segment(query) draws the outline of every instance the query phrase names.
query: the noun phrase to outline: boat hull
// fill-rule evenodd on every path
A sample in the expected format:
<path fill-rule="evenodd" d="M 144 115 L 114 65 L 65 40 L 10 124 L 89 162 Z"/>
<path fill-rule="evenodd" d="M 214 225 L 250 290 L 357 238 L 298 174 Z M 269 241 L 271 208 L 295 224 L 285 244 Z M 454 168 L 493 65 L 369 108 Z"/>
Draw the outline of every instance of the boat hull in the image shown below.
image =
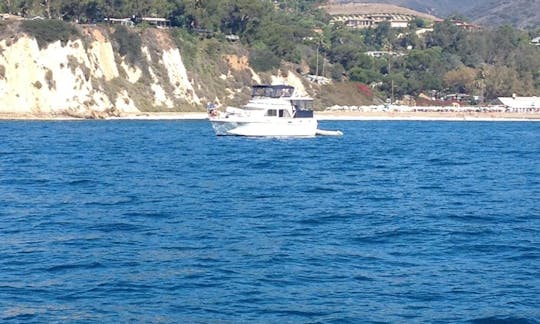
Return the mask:
<path fill-rule="evenodd" d="M 266 119 L 256 120 L 250 120 L 223 118 L 209 118 L 216 135 L 224 136 L 277 137 L 315 137 L 317 129 L 317 120 L 313 118 L 292 118 L 280 119 L 274 118 L 270 120 Z"/>

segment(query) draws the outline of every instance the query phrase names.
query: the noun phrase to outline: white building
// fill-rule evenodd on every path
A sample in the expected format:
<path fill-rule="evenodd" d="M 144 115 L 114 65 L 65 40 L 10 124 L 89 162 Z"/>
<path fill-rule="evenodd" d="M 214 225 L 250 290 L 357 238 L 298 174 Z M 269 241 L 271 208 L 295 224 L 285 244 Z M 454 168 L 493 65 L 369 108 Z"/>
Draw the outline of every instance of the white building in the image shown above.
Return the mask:
<path fill-rule="evenodd" d="M 134 23 L 131 18 L 106 18 L 103 20 L 111 24 L 117 24 L 130 27 L 134 26 Z"/>
<path fill-rule="evenodd" d="M 320 7 L 332 16 L 331 24 L 340 23 L 347 27 L 355 29 L 375 28 L 382 23 L 389 23 L 391 28 L 407 28 L 410 22 L 417 18 L 430 22 L 440 21 L 442 20 L 434 16 L 397 6 L 388 4 L 374 3 L 331 3 L 331 4 Z"/>
<path fill-rule="evenodd" d="M 407 28 L 409 24 L 415 17 L 406 15 L 386 14 L 357 14 L 353 15 L 342 15 L 336 16 L 332 18 L 332 23 L 343 23 L 347 27 L 355 29 L 376 28 L 380 24 L 385 22 L 389 23 L 391 28 Z"/>
<path fill-rule="evenodd" d="M 377 58 L 384 57 L 400 57 L 405 55 L 405 54 L 397 52 L 389 51 L 368 51 L 363 53 L 368 56 Z"/>
<path fill-rule="evenodd" d="M 142 21 L 159 28 L 168 28 L 170 25 L 170 20 L 169 20 L 165 18 L 145 17 L 142 17 L 141 19 Z"/>
<path fill-rule="evenodd" d="M 540 112 L 540 97 L 521 97 L 513 96 L 511 97 L 498 97 L 499 101 L 505 106 L 507 111 L 514 112 Z"/>

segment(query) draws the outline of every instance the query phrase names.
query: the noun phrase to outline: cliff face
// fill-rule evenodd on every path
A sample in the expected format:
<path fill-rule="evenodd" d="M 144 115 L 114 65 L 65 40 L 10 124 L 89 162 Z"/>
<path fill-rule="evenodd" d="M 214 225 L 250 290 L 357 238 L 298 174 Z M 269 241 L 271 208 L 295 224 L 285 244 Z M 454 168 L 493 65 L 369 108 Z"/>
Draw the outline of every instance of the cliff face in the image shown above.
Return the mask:
<path fill-rule="evenodd" d="M 141 40 L 140 57 L 131 61 L 126 54 L 122 56 L 112 36 L 112 30 L 106 27 L 87 26 L 82 28 L 82 38 L 63 43 L 59 41 L 40 47 L 36 39 L 23 33 L 0 39 L 0 113 L 67 115 L 83 117 L 97 117 L 149 111 L 188 111 L 203 110 L 206 102 L 230 103 L 236 95 L 246 92 L 249 84 L 264 82 L 286 82 L 294 85 L 306 94 L 303 81 L 292 72 L 278 72 L 286 76 L 257 75 L 249 66 L 247 56 L 239 50 L 235 53 L 206 53 L 215 59 L 190 71 L 186 67 L 179 47 L 168 31 L 153 29 L 138 31 Z M 196 49 L 189 61 L 201 60 L 200 52 Z"/>
<path fill-rule="evenodd" d="M 59 41 L 50 45 L 44 49 L 40 50 L 35 39 L 27 37 L 22 37 L 9 44 L 4 40 L 0 42 L 0 63 L 4 72 L 0 81 L 0 111 L 5 112 L 34 113 L 46 113 L 65 112 L 82 113 L 86 110 L 104 111 L 113 107 L 113 103 L 121 103 L 122 108 L 128 110 L 135 110 L 134 106 L 126 102 L 125 93 L 121 93 L 114 97 L 110 97 L 100 88 L 99 83 L 94 81 L 110 81 L 119 75 L 110 42 L 94 40 L 89 48 L 85 48 L 81 40 L 70 42 L 63 47 Z"/>

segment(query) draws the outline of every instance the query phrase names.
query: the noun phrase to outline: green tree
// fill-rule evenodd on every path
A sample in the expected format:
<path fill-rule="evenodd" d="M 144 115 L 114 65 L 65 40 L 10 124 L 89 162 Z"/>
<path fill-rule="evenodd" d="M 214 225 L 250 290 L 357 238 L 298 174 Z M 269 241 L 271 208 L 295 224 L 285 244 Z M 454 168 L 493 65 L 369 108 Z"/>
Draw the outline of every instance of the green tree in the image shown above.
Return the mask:
<path fill-rule="evenodd" d="M 426 71 L 432 73 L 437 73 L 441 72 L 442 68 L 442 55 L 443 49 L 439 47 L 434 47 L 424 50 L 413 50 L 406 56 L 405 61 L 405 68 L 408 70 L 417 72 Z"/>
<path fill-rule="evenodd" d="M 302 35 L 296 34 L 295 26 L 290 24 L 291 17 L 284 15 L 275 15 L 273 18 L 266 17 L 260 22 L 260 26 L 256 29 L 254 36 L 259 41 L 265 44 L 269 48 L 279 57 L 294 62 L 298 63 L 300 59 L 296 50 L 296 43 L 302 40 Z M 284 35 L 288 35 L 285 38 Z"/>
<path fill-rule="evenodd" d="M 452 92 L 459 93 L 466 93 L 468 94 L 473 93 L 476 87 L 477 71 L 471 67 L 462 66 L 454 70 L 449 71 L 443 76 L 444 86 Z"/>
<path fill-rule="evenodd" d="M 396 35 L 396 31 L 391 26 L 389 22 L 383 22 L 378 25 L 375 29 L 366 29 L 362 31 L 364 38 L 364 42 L 366 46 L 373 50 L 391 50 L 392 48 L 391 44 L 395 39 Z"/>
<path fill-rule="evenodd" d="M 344 28 L 340 26 L 335 26 L 329 33 L 329 57 L 332 62 L 336 62 L 343 66 L 347 71 L 355 66 L 356 66 L 361 54 L 366 51 L 366 46 L 364 45 L 362 33 Z"/>
<path fill-rule="evenodd" d="M 459 52 L 462 47 L 462 42 L 464 42 L 466 38 L 466 31 L 458 27 L 450 20 L 446 20 L 443 22 L 435 25 L 434 30 L 428 37 L 426 41 L 427 43 L 427 47 L 439 47 L 446 51 L 451 53 L 455 53 Z"/>
<path fill-rule="evenodd" d="M 221 26 L 223 31 L 235 34 L 243 34 L 247 31 L 249 26 L 250 27 L 255 30 L 264 16 L 271 9 L 268 2 L 245 0 L 229 0 L 221 2 L 224 7 L 223 14 L 221 18 Z"/>
<path fill-rule="evenodd" d="M 425 20 L 419 17 L 416 17 L 409 22 L 409 26 L 410 30 L 414 31 L 418 28 L 425 28 L 426 26 L 427 25 Z"/>
<path fill-rule="evenodd" d="M 349 73 L 349 76 L 352 81 L 363 82 L 361 83 L 372 84 L 370 83 L 381 81 L 382 77 L 382 75 L 376 71 L 375 71 L 371 69 L 365 69 L 360 67 L 356 67 L 352 69 L 351 69 Z"/>
<path fill-rule="evenodd" d="M 520 93 L 522 88 L 522 84 L 519 80 L 519 77 L 515 71 L 507 67 L 503 66 L 490 66 L 486 71 L 486 77 L 485 81 L 486 89 L 486 96 L 489 98 L 494 98 L 502 96 L 510 96 L 515 93 Z"/>

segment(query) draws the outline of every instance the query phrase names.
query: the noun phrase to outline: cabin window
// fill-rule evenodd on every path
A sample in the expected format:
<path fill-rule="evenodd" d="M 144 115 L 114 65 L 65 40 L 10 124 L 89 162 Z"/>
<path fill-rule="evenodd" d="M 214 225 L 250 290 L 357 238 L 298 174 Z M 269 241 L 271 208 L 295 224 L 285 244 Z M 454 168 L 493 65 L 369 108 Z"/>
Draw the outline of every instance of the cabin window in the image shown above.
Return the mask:
<path fill-rule="evenodd" d="M 313 108 L 313 101 L 311 100 L 291 100 L 292 105 L 297 109 L 304 110 L 312 110 Z"/>
<path fill-rule="evenodd" d="M 278 109 L 278 117 L 282 118 L 286 118 L 291 117 L 291 115 L 288 110 L 284 109 L 280 109 L 279 111 Z"/>
<path fill-rule="evenodd" d="M 273 117 L 277 116 L 277 111 L 275 109 L 271 109 L 267 111 L 267 116 L 275 116 Z"/>

